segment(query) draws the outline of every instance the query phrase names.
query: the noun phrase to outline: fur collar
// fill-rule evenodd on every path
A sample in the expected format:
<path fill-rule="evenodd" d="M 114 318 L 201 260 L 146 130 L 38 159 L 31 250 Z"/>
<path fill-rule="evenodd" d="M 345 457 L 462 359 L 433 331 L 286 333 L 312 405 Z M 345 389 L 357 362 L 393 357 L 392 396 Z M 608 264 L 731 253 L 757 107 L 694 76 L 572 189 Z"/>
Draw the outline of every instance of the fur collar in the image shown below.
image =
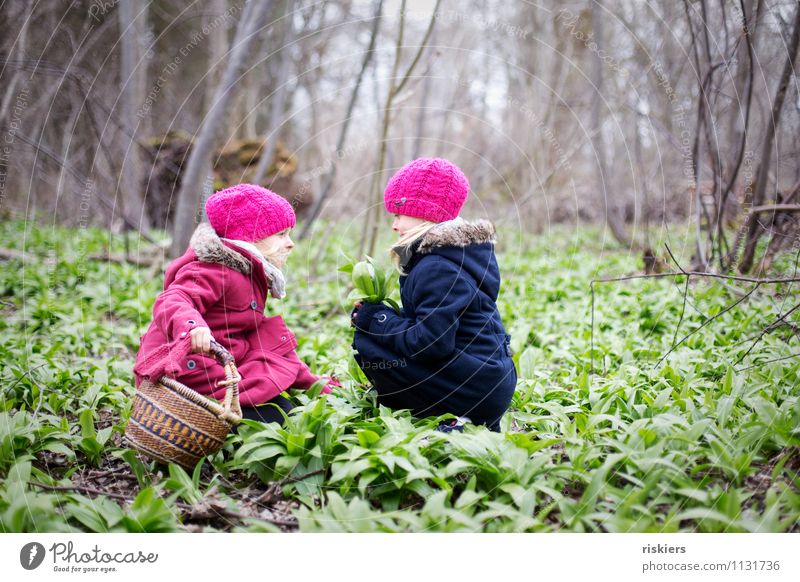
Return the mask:
<path fill-rule="evenodd" d="M 442 222 L 430 229 L 420 240 L 417 252 L 424 254 L 430 253 L 434 248 L 447 246 L 464 247 L 472 244 L 495 243 L 495 226 L 487 220 L 465 221 L 459 217 L 453 220 Z"/>
<path fill-rule="evenodd" d="M 251 273 L 253 265 L 250 259 L 226 245 L 209 224 L 201 223 L 197 227 L 190 241 L 190 245 L 200 262 L 220 264 L 247 275 Z M 279 299 L 285 297 L 285 280 L 281 271 L 276 267 L 267 261 L 263 260 L 263 269 L 269 284 L 270 293 L 273 297 Z M 244 246 L 235 241 L 230 241 L 238 247 Z M 260 258 L 259 252 L 255 257 Z"/>
<path fill-rule="evenodd" d="M 250 274 L 252 267 L 252 263 L 240 253 L 224 244 L 220 238 L 209 224 L 201 223 L 197 227 L 191 238 L 190 245 L 201 262 L 220 264 L 245 274 Z"/>

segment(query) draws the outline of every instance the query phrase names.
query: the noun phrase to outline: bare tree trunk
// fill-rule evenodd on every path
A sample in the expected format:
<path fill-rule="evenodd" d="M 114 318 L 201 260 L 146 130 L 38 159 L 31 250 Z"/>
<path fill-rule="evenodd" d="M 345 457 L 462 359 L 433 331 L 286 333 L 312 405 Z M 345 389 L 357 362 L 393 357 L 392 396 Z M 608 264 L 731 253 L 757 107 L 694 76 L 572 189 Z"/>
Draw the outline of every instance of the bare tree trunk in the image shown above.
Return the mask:
<path fill-rule="evenodd" d="M 82 104 L 79 103 L 77 107 L 74 104 L 71 109 L 70 116 L 64 127 L 68 130 L 63 132 L 62 137 L 61 156 L 64 162 L 60 167 L 55 193 L 57 201 L 64 195 L 66 185 L 68 178 L 68 166 L 75 166 L 74 162 L 70 162 L 69 157 L 69 152 L 75 133 L 75 128 Z"/>
<path fill-rule="evenodd" d="M 616 194 L 607 182 L 610 178 L 607 169 L 606 155 L 602 129 L 601 110 L 603 100 L 604 62 L 599 58 L 595 58 L 595 65 L 593 75 L 593 80 L 595 87 L 595 93 L 592 98 L 591 120 L 595 133 L 593 138 L 594 148 L 597 159 L 598 182 L 602 190 L 606 222 L 618 242 L 629 248 L 639 247 L 626 231 L 622 206 Z M 598 53 L 603 50 L 603 31 L 602 0 L 595 0 L 592 5 L 592 24 L 594 40 L 597 44 Z"/>
<path fill-rule="evenodd" d="M 731 123 L 734 128 L 735 137 L 734 142 L 739 142 L 739 150 L 731 171 L 729 179 L 722 190 L 720 203 L 721 209 L 717 217 L 717 239 L 725 241 L 723 226 L 725 217 L 724 210 L 728 199 L 736 183 L 743 162 L 746 149 L 751 110 L 755 68 L 754 63 L 754 41 L 757 22 L 757 15 L 758 5 L 756 0 L 748 0 L 746 5 L 744 0 L 740 0 L 740 7 L 742 14 L 742 32 L 745 43 L 738 51 L 747 54 L 747 65 L 739 54 L 738 63 L 737 80 L 735 87 L 746 87 L 745 105 L 743 116 L 739 108 L 734 108 L 734 118 Z M 726 257 L 720 256 L 720 268 L 724 271 L 728 269 L 732 261 L 730 257 L 731 249 L 726 247 Z"/>
<path fill-rule="evenodd" d="M 414 136 L 413 149 L 411 155 L 411 159 L 415 159 L 419 156 L 426 128 L 426 123 L 428 103 L 429 96 L 432 79 L 431 71 L 429 66 L 424 78 L 423 83 L 418 116 L 417 115 L 416 128 Z M 436 39 L 436 31 L 434 30 L 430 41 L 435 45 Z"/>
<path fill-rule="evenodd" d="M 17 43 L 13 46 L 16 50 L 9 51 L 8 59 L 10 59 L 15 55 L 19 58 L 24 58 L 27 50 L 27 43 L 28 35 L 35 5 L 35 4 L 27 6 L 23 5 L 19 5 L 20 15 L 22 22 Z M 4 87 L 5 94 L 0 105 L 0 120 L 5 119 L 8 114 L 11 104 L 16 95 L 16 86 L 22 74 L 21 70 L 15 70 L 11 77 L 10 81 L 6 87 Z M 8 65 L 6 64 L 0 72 L 7 73 Z"/>
<path fill-rule="evenodd" d="M 271 3 L 267 1 L 247 0 L 233 42 L 230 55 L 222 81 L 218 87 L 213 101 L 200 130 L 199 135 L 191 150 L 186 169 L 181 177 L 181 185 L 175 215 L 175 226 L 171 250 L 172 257 L 179 256 L 186 248 L 201 211 L 203 184 L 211 169 L 211 159 L 217 140 L 219 130 L 225 120 L 228 106 L 234 93 L 234 88 L 244 66 L 254 40 Z"/>
<path fill-rule="evenodd" d="M 780 122 L 781 114 L 787 90 L 794 68 L 794 64 L 800 44 L 800 2 L 796 2 L 797 6 L 795 10 L 793 29 L 791 39 L 787 48 L 787 59 L 775 94 L 771 116 L 768 121 L 767 132 L 763 143 L 759 166 L 756 176 L 753 195 L 753 206 L 763 205 L 766 199 L 768 179 L 776 132 Z M 749 272 L 753 265 L 757 243 L 762 233 L 762 227 L 757 213 L 751 213 L 748 219 L 745 247 L 739 266 L 740 272 L 745 273 Z M 773 222 L 770 218 L 766 222 Z"/>
<path fill-rule="evenodd" d="M 222 76 L 223 65 L 229 44 L 228 38 L 227 25 L 210 26 L 214 19 L 222 17 L 226 10 L 226 0 L 209 0 L 210 6 L 209 14 L 204 19 L 211 31 L 208 37 L 208 73 L 205 80 L 206 86 L 204 97 L 204 111 L 210 111 L 216 91 Z"/>
<path fill-rule="evenodd" d="M 707 32 L 704 37 L 706 41 L 704 46 L 707 57 L 707 72 L 703 75 L 701 66 L 699 41 L 694 29 L 694 22 L 691 16 L 688 0 L 683 0 L 683 4 L 690 35 L 695 67 L 695 74 L 698 80 L 699 89 L 694 140 L 692 152 L 692 173 L 694 201 L 695 243 L 695 256 L 692 270 L 706 271 L 709 265 L 707 242 L 708 237 L 704 235 L 704 231 L 711 234 L 713 247 L 713 234 L 710 230 L 711 226 L 711 219 L 704 201 L 705 191 L 703 180 L 705 153 L 703 147 L 704 128 L 707 133 L 710 116 L 706 113 L 710 105 L 708 97 L 709 93 L 708 88 L 713 75 L 713 71 L 709 49 Z M 709 25 L 704 17 L 701 22 L 701 26 L 705 31 Z M 703 14 L 705 14 L 705 0 L 701 0 Z M 716 172 L 714 172 L 714 180 L 716 185 Z"/>
<path fill-rule="evenodd" d="M 266 176 L 273 159 L 280 133 L 279 128 L 281 119 L 285 110 L 286 102 L 286 89 L 291 61 L 291 45 L 294 39 L 293 22 L 291 16 L 291 4 L 289 0 L 283 0 L 283 32 L 280 50 L 280 61 L 277 77 L 272 85 L 275 89 L 270 104 L 270 112 L 265 134 L 265 143 L 253 179 L 254 183 L 260 184 Z"/>
<path fill-rule="evenodd" d="M 394 63 L 390 75 L 386 99 L 383 109 L 383 114 L 381 124 L 381 135 L 378 159 L 378 167 L 372 178 L 370 189 L 370 193 L 376 200 L 368 207 L 360 244 L 358 256 L 363 254 L 365 246 L 369 244 L 368 254 L 372 254 L 373 242 L 367 243 L 368 239 L 373 241 L 377 236 L 377 216 L 379 212 L 379 195 L 372 193 L 377 192 L 382 175 L 385 161 L 391 106 L 395 93 L 395 87 L 402 51 L 405 26 L 405 15 L 406 0 L 402 0 L 399 16 L 399 26 Z M 370 235 L 370 231 L 376 233 Z"/>
<path fill-rule="evenodd" d="M 146 94 L 146 65 L 144 61 L 143 40 L 147 29 L 148 3 L 139 4 L 133 0 L 121 0 L 118 7 L 121 44 L 120 78 L 121 88 L 121 120 L 128 137 L 119 178 L 124 201 L 123 206 L 125 213 L 140 224 L 139 231 L 150 229 L 150 221 L 144 206 L 142 178 L 142 163 L 138 140 L 140 119 L 137 115 L 138 105 L 137 100 Z"/>
<path fill-rule="evenodd" d="M 374 176 L 372 190 L 375 194 L 375 201 L 369 209 L 361 243 L 359 256 L 363 251 L 365 242 L 369 239 L 367 254 L 373 256 L 378 234 L 378 218 L 380 210 L 380 190 L 378 186 L 383 174 L 386 156 L 388 133 L 391 120 L 391 114 L 393 99 L 401 92 L 419 61 L 426 47 L 436 21 L 441 0 L 437 0 L 433 10 L 429 24 L 417 52 L 405 73 L 400 78 L 400 82 L 396 84 L 399 65 L 402 53 L 406 1 L 402 0 L 400 11 L 400 26 L 396 51 L 396 57 L 393 67 L 383 117 L 381 142 L 377 170 Z"/>
<path fill-rule="evenodd" d="M 635 157 L 639 176 L 637 188 L 637 179 L 634 177 L 635 214 L 634 225 L 641 219 L 641 224 L 642 234 L 641 238 L 645 249 L 651 249 L 649 227 L 649 186 L 647 176 L 646 167 L 643 160 L 642 151 L 642 147 L 640 131 L 641 127 L 639 127 L 645 123 L 644 114 L 638 110 L 634 118 L 634 133 Z"/>
<path fill-rule="evenodd" d="M 260 85 L 258 81 L 256 73 L 251 72 L 243 78 L 242 88 L 243 92 L 242 99 L 243 106 L 242 110 L 243 114 L 241 118 L 240 131 L 240 137 L 247 140 L 256 139 L 258 135 L 256 126 L 257 114 L 257 105 L 260 99 Z"/>
<path fill-rule="evenodd" d="M 364 55 L 359 73 L 352 91 L 342 127 L 336 145 L 336 154 L 343 149 L 347 133 L 364 75 L 374 54 L 376 42 L 378 36 L 381 18 L 383 0 L 377 0 L 372 26 L 369 44 Z M 299 238 L 304 239 L 310 231 L 312 226 L 320 214 L 322 206 L 328 195 L 336 175 L 338 156 L 334 155 L 331 161 L 331 168 L 326 176 L 324 184 L 319 195 L 315 201 L 309 217 L 300 233 Z"/>

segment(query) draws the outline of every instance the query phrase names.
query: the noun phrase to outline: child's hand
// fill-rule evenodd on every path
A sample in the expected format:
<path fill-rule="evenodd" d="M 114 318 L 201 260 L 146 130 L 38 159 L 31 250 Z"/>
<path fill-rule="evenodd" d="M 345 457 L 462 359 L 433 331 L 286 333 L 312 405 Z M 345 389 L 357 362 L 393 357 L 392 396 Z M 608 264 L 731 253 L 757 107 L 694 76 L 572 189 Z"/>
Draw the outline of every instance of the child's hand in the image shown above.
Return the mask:
<path fill-rule="evenodd" d="M 210 353 L 210 343 L 213 338 L 208 327 L 197 327 L 190 331 L 192 353 Z"/>
<path fill-rule="evenodd" d="M 333 375 L 328 376 L 324 376 L 320 378 L 326 381 L 325 387 L 321 390 L 320 394 L 330 394 L 334 388 L 341 388 L 342 386 L 337 376 Z"/>
<path fill-rule="evenodd" d="M 355 327 L 355 319 L 359 309 L 364 305 L 364 301 L 358 301 L 354 303 L 354 307 L 352 311 L 351 312 L 351 327 Z"/>

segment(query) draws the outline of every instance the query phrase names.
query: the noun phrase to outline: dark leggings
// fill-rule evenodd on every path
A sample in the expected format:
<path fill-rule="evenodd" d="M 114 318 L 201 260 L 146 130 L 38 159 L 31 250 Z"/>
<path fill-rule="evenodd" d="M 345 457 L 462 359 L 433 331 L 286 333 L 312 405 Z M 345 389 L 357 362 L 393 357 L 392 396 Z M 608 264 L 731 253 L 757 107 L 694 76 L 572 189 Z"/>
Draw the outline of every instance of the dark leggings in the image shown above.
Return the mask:
<path fill-rule="evenodd" d="M 284 418 L 280 411 L 272 404 L 276 405 L 287 414 L 292 410 L 293 404 L 285 397 L 278 395 L 271 400 L 264 404 L 256 406 L 242 406 L 242 411 L 243 419 L 255 420 L 266 423 L 276 422 L 282 426 L 284 423 Z"/>

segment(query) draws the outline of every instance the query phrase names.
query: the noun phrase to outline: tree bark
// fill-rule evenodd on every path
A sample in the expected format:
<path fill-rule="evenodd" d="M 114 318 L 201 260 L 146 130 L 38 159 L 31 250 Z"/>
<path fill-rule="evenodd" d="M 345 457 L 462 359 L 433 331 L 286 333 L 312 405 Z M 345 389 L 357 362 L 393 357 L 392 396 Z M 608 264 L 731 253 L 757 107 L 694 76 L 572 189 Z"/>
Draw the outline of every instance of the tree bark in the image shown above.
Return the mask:
<path fill-rule="evenodd" d="M 19 40 L 13 44 L 7 56 L 9 60 L 14 57 L 20 58 L 24 58 L 28 47 L 28 35 L 35 5 L 27 6 L 20 4 L 19 8 L 22 21 L 18 38 Z M 17 95 L 16 88 L 18 82 L 22 74 L 21 70 L 15 70 L 8 84 L 4 88 L 5 94 L 0 105 L 0 120 L 6 119 L 12 102 Z M 2 73 L 8 74 L 8 64 L 6 63 L 0 71 Z"/>
<path fill-rule="evenodd" d="M 127 140 L 122 141 L 126 143 L 119 180 L 121 186 L 124 212 L 132 219 L 139 223 L 138 231 L 147 231 L 150 227 L 149 217 L 145 209 L 142 184 L 142 164 L 140 148 L 137 143 L 141 119 L 137 115 L 138 101 L 146 92 L 146 64 L 144 60 L 143 41 L 147 29 L 148 3 L 139 4 L 133 0 L 120 0 L 118 8 L 121 45 L 120 75 L 121 93 L 121 122 L 125 129 Z"/>
<path fill-rule="evenodd" d="M 734 116 L 731 122 L 735 136 L 734 143 L 739 143 L 739 149 L 731 171 L 730 176 L 721 193 L 721 210 L 718 214 L 716 227 L 718 240 L 724 241 L 724 209 L 728 199 L 735 186 L 744 159 L 750 122 L 755 69 L 754 64 L 754 41 L 757 22 L 757 15 L 758 5 L 756 0 L 748 0 L 746 5 L 744 0 L 740 0 L 739 4 L 742 12 L 742 32 L 744 40 L 743 47 L 739 47 L 737 78 L 734 86 L 743 89 L 746 85 L 746 92 L 743 116 L 738 108 L 734 108 Z M 730 254 L 732 249 L 728 248 L 726 257 L 720 253 L 720 266 L 721 270 L 727 270 L 731 263 Z M 747 54 L 747 66 L 743 63 L 742 52 Z"/>
<path fill-rule="evenodd" d="M 436 1 L 428 26 L 417 52 L 397 85 L 397 74 L 402 53 L 406 1 L 402 0 L 400 11 L 400 26 L 396 50 L 396 56 L 392 71 L 383 117 L 381 142 L 378 160 L 378 168 L 374 177 L 372 190 L 376 199 L 369 210 L 360 248 L 360 255 L 368 238 L 367 253 L 373 256 L 377 240 L 378 232 L 378 218 L 381 206 L 380 199 L 380 190 L 378 186 L 384 172 L 389 127 L 391 122 L 391 111 L 394 98 L 401 92 L 419 61 L 426 47 L 432 33 L 437 17 L 441 0 Z"/>
<path fill-rule="evenodd" d="M 788 86 L 794 69 L 794 65 L 800 44 L 800 2 L 797 2 L 791 39 L 788 46 L 787 59 L 775 94 L 771 116 L 768 121 L 767 132 L 763 143 L 759 166 L 756 176 L 753 195 L 753 206 L 763 205 L 766 200 L 767 188 L 771 159 L 774 147 L 775 135 L 780 122 L 781 114 Z M 753 265 L 757 244 L 762 232 L 758 213 L 751 213 L 748 218 L 747 233 L 743 255 L 739 265 L 740 272 L 745 273 L 749 272 Z"/>
<path fill-rule="evenodd" d="M 208 36 L 208 71 L 205 78 L 206 88 L 204 95 L 204 111 L 209 111 L 213 103 L 215 91 L 219 84 L 221 77 L 228 45 L 228 25 L 220 25 L 213 28 Z M 211 25 L 215 18 L 220 18 L 226 12 L 226 0 L 209 0 L 210 6 L 210 12 L 204 19 L 206 25 Z"/>
<path fill-rule="evenodd" d="M 204 120 L 197 139 L 193 145 L 186 168 L 181 177 L 181 184 L 175 215 L 175 225 L 170 255 L 175 258 L 185 251 L 194 228 L 202 211 L 203 183 L 211 170 L 211 160 L 220 129 L 225 120 L 228 107 L 232 100 L 235 84 L 239 78 L 259 29 L 271 3 L 267 1 L 247 0 L 232 43 L 231 52 L 222 80 L 217 89 L 214 100 Z"/>
<path fill-rule="evenodd" d="M 338 153 L 343 149 L 353 112 L 364 75 L 374 54 L 376 42 L 378 36 L 381 18 L 383 0 L 377 0 L 372 26 L 369 44 L 364 55 L 359 73 L 352 91 L 342 127 L 337 141 L 335 154 L 331 159 L 331 168 L 326 177 L 319 195 L 314 203 L 308 219 L 300 232 L 299 239 L 303 239 L 307 236 L 320 213 L 323 205 L 328 196 L 336 175 Z"/>
<path fill-rule="evenodd" d="M 260 184 L 266 176 L 273 159 L 280 133 L 279 129 L 281 119 L 285 110 L 286 102 L 286 89 L 291 61 L 291 45 L 294 39 L 293 20 L 291 16 L 291 1 L 283 0 L 283 29 L 282 40 L 279 52 L 279 60 L 278 73 L 273 84 L 274 91 L 270 104 L 270 110 L 268 122 L 265 133 L 265 143 L 253 179 L 254 183 Z"/>
<path fill-rule="evenodd" d="M 591 115 L 591 122 L 595 132 L 593 139 L 594 148 L 597 161 L 596 165 L 599 185 L 602 189 L 603 198 L 602 200 L 605 211 L 605 220 L 616 240 L 621 244 L 629 248 L 639 248 L 627 232 L 624 222 L 623 208 L 616 194 L 607 182 L 610 178 L 607 169 L 605 146 L 602 129 L 601 108 L 603 103 L 604 63 L 601 58 L 595 58 L 595 65 L 593 73 L 594 93 L 592 100 Z M 602 10 L 602 0 L 595 0 L 592 4 L 592 25 L 594 42 L 597 43 L 597 52 L 602 51 L 604 44 L 603 40 L 604 32 Z"/>
<path fill-rule="evenodd" d="M 431 71 L 427 70 L 423 81 L 422 92 L 420 102 L 419 111 L 416 122 L 416 127 L 411 158 L 412 160 L 419 157 L 426 130 L 427 124 L 428 103 L 432 78 Z M 430 41 L 435 44 L 436 40 L 436 31 L 434 30 Z"/>

